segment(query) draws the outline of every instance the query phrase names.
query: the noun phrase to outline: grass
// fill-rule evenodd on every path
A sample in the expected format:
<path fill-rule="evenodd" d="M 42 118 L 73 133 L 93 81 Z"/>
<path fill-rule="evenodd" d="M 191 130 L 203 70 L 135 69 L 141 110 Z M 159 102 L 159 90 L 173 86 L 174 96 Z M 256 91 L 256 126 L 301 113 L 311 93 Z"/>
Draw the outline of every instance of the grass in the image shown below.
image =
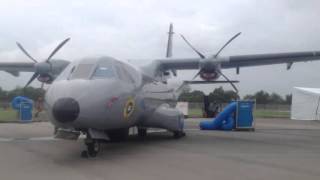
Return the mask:
<path fill-rule="evenodd" d="M 254 117 L 257 118 L 290 118 L 290 111 L 285 111 L 269 110 L 259 109 L 254 111 Z M 202 110 L 200 109 L 189 109 L 189 117 L 202 117 Z"/>
<path fill-rule="evenodd" d="M 10 108 L 9 108 L 5 110 L 4 109 L 0 109 L 0 123 L 5 122 L 11 122 L 18 121 L 17 112 L 14 110 Z"/>
<path fill-rule="evenodd" d="M 257 110 L 254 112 L 254 116 L 260 118 L 290 118 L 290 111 L 284 111 L 268 110 Z"/>
<path fill-rule="evenodd" d="M 189 109 L 189 113 L 188 117 L 202 117 L 203 115 L 202 109 Z"/>
<path fill-rule="evenodd" d="M 289 111 L 285 111 L 267 110 L 263 110 L 259 109 L 254 111 L 254 116 L 257 118 L 290 118 L 290 113 Z M 17 112 L 14 110 L 10 108 L 5 110 L 4 109 L 0 109 L 0 123 L 9 122 L 15 122 L 19 121 L 18 117 L 17 116 Z M 202 114 L 202 109 L 189 109 L 189 117 L 202 117 L 203 113 Z"/>

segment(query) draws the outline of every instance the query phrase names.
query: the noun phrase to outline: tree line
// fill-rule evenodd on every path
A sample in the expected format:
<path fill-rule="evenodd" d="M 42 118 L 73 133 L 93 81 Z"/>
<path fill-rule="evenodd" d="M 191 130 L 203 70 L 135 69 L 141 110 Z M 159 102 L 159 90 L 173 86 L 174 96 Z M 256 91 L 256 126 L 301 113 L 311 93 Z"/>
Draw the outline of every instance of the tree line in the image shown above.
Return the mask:
<path fill-rule="evenodd" d="M 7 91 L 8 90 L 3 90 L 0 86 L 0 101 L 3 102 L 11 102 L 14 97 L 19 96 L 25 96 L 35 101 L 40 97 L 43 97 L 45 93 L 45 92 L 43 89 L 39 88 L 35 88 L 30 86 L 25 88 L 17 87 L 15 89 Z"/>
<path fill-rule="evenodd" d="M 246 100 L 256 100 L 257 105 L 258 104 L 291 104 L 292 99 L 292 95 L 288 94 L 283 97 L 280 95 L 274 92 L 270 94 L 269 93 L 262 90 L 253 94 L 249 94 L 244 96 L 243 99 Z M 218 87 L 220 88 L 216 88 L 211 92 L 209 94 L 209 101 L 214 102 L 214 101 L 218 103 L 227 103 L 233 100 L 235 100 L 240 99 L 239 95 L 235 92 L 231 90 L 224 90 L 223 87 Z M 203 97 L 205 94 L 201 91 L 197 90 L 189 92 L 185 91 L 180 95 L 178 99 L 179 101 L 194 102 L 203 102 Z"/>
<path fill-rule="evenodd" d="M 25 88 L 18 87 L 12 90 L 3 90 L 0 86 L 0 102 L 10 102 L 16 96 L 25 96 L 30 98 L 35 101 L 40 97 L 44 97 L 45 91 L 40 88 L 35 88 L 30 86 Z M 256 104 L 291 104 L 292 99 L 292 95 L 288 94 L 283 97 L 276 93 L 269 93 L 265 91 L 261 90 L 253 94 L 244 95 L 243 99 L 248 100 L 256 100 Z M 231 90 L 224 90 L 223 87 L 217 87 L 213 91 L 209 93 L 209 101 L 213 102 L 214 101 L 218 103 L 227 103 L 233 100 L 240 99 L 239 95 L 235 92 Z M 192 91 L 188 90 L 183 92 L 178 99 L 179 101 L 194 102 L 203 102 L 203 98 L 205 94 L 201 91 L 197 90 Z"/>

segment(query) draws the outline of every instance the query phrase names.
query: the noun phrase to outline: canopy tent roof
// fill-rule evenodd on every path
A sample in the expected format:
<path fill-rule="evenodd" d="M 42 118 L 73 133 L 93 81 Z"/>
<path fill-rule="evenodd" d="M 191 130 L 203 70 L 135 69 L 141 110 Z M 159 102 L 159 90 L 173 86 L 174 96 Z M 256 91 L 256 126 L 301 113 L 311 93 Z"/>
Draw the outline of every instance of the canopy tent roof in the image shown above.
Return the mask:
<path fill-rule="evenodd" d="M 313 88 L 299 87 L 294 87 L 294 89 L 300 90 L 306 92 L 314 93 L 315 94 L 319 94 L 320 96 L 320 88 Z"/>
<path fill-rule="evenodd" d="M 300 120 L 320 120 L 320 88 L 314 88 L 298 87 L 294 87 L 292 95 L 291 117 L 291 119 Z"/>

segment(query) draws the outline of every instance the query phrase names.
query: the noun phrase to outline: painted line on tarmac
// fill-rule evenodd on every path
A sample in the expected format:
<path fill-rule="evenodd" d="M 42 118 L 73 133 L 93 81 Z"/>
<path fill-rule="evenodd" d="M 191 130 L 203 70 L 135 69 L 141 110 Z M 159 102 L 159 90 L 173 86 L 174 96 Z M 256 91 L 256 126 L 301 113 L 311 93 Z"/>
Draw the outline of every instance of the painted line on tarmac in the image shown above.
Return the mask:
<path fill-rule="evenodd" d="M 27 141 L 58 141 L 62 139 L 53 138 L 55 137 L 51 136 L 47 136 L 45 137 L 33 137 L 29 138 L 19 137 L 15 138 L 5 137 L 0 137 L 0 142 L 4 142 Z M 147 133 L 155 133 L 168 132 L 167 130 L 163 129 L 152 129 L 147 131 L 149 132 Z M 187 128 L 189 129 L 184 129 L 184 131 L 199 131 L 199 129 L 193 128 Z M 80 135 L 79 139 L 84 139 L 85 137 L 84 135 Z"/>
<path fill-rule="evenodd" d="M 13 138 L 1 138 L 0 136 L 0 142 L 8 142 L 13 141 Z"/>
<path fill-rule="evenodd" d="M 162 129 L 157 130 L 155 129 L 151 129 L 153 130 L 148 130 L 148 133 L 153 133 L 166 132 L 170 132 L 168 130 Z M 200 129 L 192 128 L 187 128 L 189 129 L 184 129 L 184 131 L 200 131 Z"/>
<path fill-rule="evenodd" d="M 200 129 L 194 128 L 191 128 L 187 129 L 183 129 L 186 131 L 200 131 Z"/>
<path fill-rule="evenodd" d="M 57 141 L 58 139 L 53 138 L 55 137 L 50 136 L 48 137 L 39 137 L 23 138 L 6 138 L 0 137 L 0 142 L 7 142 L 22 141 Z"/>

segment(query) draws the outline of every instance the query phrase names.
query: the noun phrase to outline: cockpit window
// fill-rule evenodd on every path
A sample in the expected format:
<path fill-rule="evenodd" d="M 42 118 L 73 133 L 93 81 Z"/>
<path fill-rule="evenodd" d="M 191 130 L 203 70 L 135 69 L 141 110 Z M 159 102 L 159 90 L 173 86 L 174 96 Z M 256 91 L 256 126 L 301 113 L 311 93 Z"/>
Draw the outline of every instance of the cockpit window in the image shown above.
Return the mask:
<path fill-rule="evenodd" d="M 70 79 L 88 79 L 90 75 L 92 72 L 94 65 L 92 64 L 79 64 L 72 73 Z"/>
<path fill-rule="evenodd" d="M 98 65 L 93 74 L 92 79 L 98 79 L 113 78 L 115 77 L 115 74 L 113 69 L 111 65 L 107 66 L 109 65 Z"/>

